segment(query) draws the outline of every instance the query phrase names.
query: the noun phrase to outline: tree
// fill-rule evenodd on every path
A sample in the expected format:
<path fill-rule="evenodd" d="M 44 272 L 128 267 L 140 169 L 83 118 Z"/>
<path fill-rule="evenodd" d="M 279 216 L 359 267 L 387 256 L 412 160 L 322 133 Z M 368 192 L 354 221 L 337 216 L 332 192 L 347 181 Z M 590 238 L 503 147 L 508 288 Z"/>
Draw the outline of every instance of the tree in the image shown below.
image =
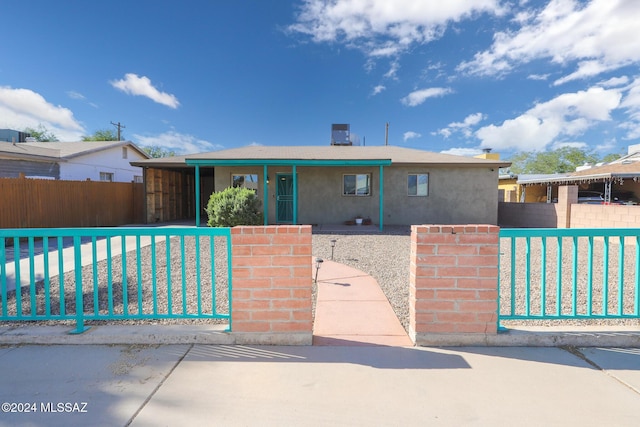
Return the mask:
<path fill-rule="evenodd" d="M 147 147 L 142 147 L 143 151 L 144 151 L 152 158 L 157 158 L 170 157 L 175 156 L 176 152 L 172 150 L 168 150 L 158 146 L 145 146 Z"/>
<path fill-rule="evenodd" d="M 596 154 L 574 147 L 563 147 L 552 151 L 544 152 L 524 152 L 514 155 L 510 160 L 512 164 L 510 171 L 517 174 L 534 174 L 532 173 L 546 174 L 574 172 L 576 167 L 584 165 L 586 163 L 596 163 L 600 160 Z"/>
<path fill-rule="evenodd" d="M 58 142 L 59 140 L 55 134 L 47 129 L 44 125 L 40 124 L 35 128 L 27 127 L 23 129 L 23 132 L 30 134 L 31 137 L 36 139 L 36 141 L 41 142 Z"/>
<path fill-rule="evenodd" d="M 95 131 L 92 135 L 84 136 L 82 137 L 82 141 L 117 141 L 118 139 L 117 134 L 113 131 L 109 129 L 103 129 Z"/>

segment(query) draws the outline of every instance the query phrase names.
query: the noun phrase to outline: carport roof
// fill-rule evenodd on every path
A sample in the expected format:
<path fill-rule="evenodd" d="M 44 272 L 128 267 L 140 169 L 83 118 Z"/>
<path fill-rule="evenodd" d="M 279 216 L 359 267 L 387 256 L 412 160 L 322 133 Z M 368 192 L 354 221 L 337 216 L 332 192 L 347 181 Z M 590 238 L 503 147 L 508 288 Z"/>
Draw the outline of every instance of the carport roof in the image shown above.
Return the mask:
<path fill-rule="evenodd" d="M 466 166 L 505 167 L 511 164 L 508 162 L 445 154 L 393 146 L 251 146 L 176 157 L 172 158 L 154 159 L 132 162 L 133 166 L 152 167 L 177 167 L 181 165 L 238 165 L 291 164 L 316 166 L 342 164 L 351 165 L 425 164 L 447 166 Z"/>

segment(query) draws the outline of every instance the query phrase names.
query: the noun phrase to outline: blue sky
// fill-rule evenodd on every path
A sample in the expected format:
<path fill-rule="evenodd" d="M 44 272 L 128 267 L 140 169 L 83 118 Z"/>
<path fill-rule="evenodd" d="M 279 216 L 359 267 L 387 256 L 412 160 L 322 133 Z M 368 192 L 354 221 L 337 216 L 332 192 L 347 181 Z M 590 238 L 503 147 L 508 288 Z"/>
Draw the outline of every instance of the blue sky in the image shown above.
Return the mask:
<path fill-rule="evenodd" d="M 384 145 L 385 123 L 389 123 L 389 144 L 469 156 L 489 147 L 506 158 L 520 151 L 545 151 L 567 145 L 593 150 L 600 155 L 625 152 L 628 145 L 640 143 L 640 38 L 638 34 L 640 0 L 455 0 L 437 1 L 425 0 L 167 1 L 3 0 L 0 5 L 3 28 L 0 39 L 0 128 L 46 127 L 64 141 L 76 140 L 99 129 L 115 129 L 109 122 L 122 122 L 125 138 L 143 146 L 155 145 L 184 154 L 251 145 L 329 145 L 331 123 L 350 123 L 352 135 L 367 145 Z"/>

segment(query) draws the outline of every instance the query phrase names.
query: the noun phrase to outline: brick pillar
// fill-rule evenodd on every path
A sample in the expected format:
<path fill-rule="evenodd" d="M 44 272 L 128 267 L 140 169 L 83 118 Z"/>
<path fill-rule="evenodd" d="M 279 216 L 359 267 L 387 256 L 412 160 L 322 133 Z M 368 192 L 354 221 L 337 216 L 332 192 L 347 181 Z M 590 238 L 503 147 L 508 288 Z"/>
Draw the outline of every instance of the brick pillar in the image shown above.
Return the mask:
<path fill-rule="evenodd" d="M 247 226 L 235 227 L 231 229 L 233 287 L 232 292 L 232 334 L 240 338 L 235 342 L 260 344 L 310 345 L 312 341 L 312 243 L 311 226 L 296 226 Z"/>
<path fill-rule="evenodd" d="M 574 185 L 560 185 L 558 188 L 557 217 L 557 228 L 571 228 L 571 205 L 578 202 L 578 186 Z"/>
<path fill-rule="evenodd" d="M 410 321 L 409 334 L 417 345 L 464 345 L 483 344 L 485 336 L 497 334 L 498 260 L 499 227 L 491 225 L 413 225 L 411 237 L 410 309 Z"/>

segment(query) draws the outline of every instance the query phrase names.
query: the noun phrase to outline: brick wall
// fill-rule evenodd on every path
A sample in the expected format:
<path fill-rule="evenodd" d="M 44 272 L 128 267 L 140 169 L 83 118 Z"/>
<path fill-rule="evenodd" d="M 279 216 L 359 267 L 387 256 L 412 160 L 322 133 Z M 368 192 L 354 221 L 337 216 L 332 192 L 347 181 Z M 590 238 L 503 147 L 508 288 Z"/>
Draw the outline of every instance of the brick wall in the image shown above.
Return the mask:
<path fill-rule="evenodd" d="M 232 236 L 232 272 L 233 276 L 232 303 L 232 330 L 233 334 L 249 334 L 252 338 L 246 341 L 264 344 L 312 344 L 312 245 L 311 226 L 296 226 L 277 226 L 235 227 L 231 230 Z"/>
<path fill-rule="evenodd" d="M 559 216 L 562 216 L 557 203 L 520 203 L 500 202 L 498 208 L 498 224 L 503 227 L 533 228 L 556 228 L 558 223 Z"/>
<path fill-rule="evenodd" d="M 640 227 L 640 206 L 632 205 L 600 205 L 576 204 L 572 206 L 571 215 L 571 228 L 635 228 Z"/>
<path fill-rule="evenodd" d="M 411 243 L 410 297 L 410 336 L 417 345 L 447 344 L 446 340 L 439 340 L 438 335 L 455 335 L 455 343 L 478 343 L 484 336 L 497 333 L 497 303 L 499 227 L 488 225 L 422 225 L 412 226 Z"/>

